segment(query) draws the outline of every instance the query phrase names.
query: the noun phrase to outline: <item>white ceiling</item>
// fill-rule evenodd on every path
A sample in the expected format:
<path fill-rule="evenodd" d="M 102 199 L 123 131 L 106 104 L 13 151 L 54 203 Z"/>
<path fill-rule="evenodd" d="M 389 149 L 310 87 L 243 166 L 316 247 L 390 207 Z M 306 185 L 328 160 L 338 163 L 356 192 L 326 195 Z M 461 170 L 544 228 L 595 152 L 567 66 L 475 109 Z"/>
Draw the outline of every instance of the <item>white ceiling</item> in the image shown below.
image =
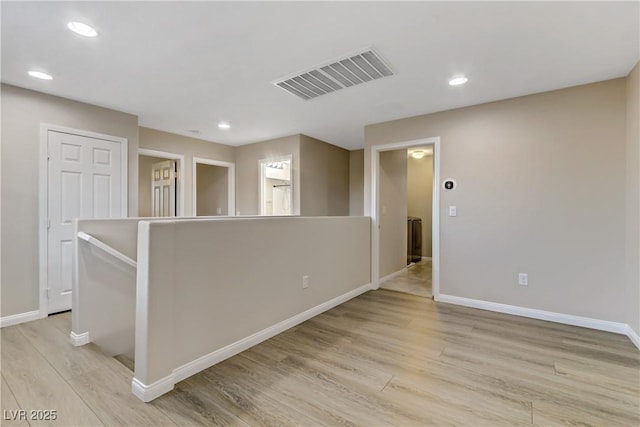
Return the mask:
<path fill-rule="evenodd" d="M 1 82 L 136 114 L 142 126 L 193 136 L 188 130 L 200 129 L 199 138 L 231 145 L 240 145 L 292 134 L 301 133 L 350 149 L 363 147 L 364 125 L 624 76 L 639 59 L 639 3 L 589 2 L 494 2 L 406 2 L 13 2 L 1 1 Z M 392 68 L 396 75 L 304 101 L 272 85 L 273 81 L 372 45 Z M 68 31 L 65 24 L 72 19 L 89 23 L 100 32 L 96 39 L 83 38 Z M 25 74 L 30 68 L 52 73 L 53 81 L 39 81 Z M 456 74 L 468 75 L 468 84 L 452 88 L 446 82 Z M 233 127 L 225 131 L 217 129 L 218 121 L 228 121 Z"/>

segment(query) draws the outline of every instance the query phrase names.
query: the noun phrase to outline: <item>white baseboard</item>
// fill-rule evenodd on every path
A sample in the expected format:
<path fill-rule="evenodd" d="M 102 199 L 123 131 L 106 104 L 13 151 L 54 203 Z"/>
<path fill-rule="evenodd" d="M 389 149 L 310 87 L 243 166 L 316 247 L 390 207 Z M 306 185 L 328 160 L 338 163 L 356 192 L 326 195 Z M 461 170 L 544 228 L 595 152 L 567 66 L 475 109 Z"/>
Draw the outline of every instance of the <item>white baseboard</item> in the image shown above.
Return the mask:
<path fill-rule="evenodd" d="M 630 325 L 627 325 L 627 332 L 626 334 L 629 338 L 640 351 L 640 335 L 635 331 L 633 329 Z"/>
<path fill-rule="evenodd" d="M 85 332 L 80 334 L 77 334 L 72 331 L 70 334 L 70 341 L 73 346 L 81 346 L 90 343 L 89 332 Z"/>
<path fill-rule="evenodd" d="M 132 381 L 132 393 L 137 397 L 144 402 L 149 402 L 166 393 L 173 389 L 176 381 L 174 380 L 173 375 L 170 375 L 149 385 L 144 384 L 134 377 Z"/>
<path fill-rule="evenodd" d="M 271 326 L 242 339 L 185 364 L 173 370 L 172 374 L 161 379 L 148 386 L 134 378 L 132 384 L 132 393 L 143 401 L 148 402 L 173 389 L 174 384 L 200 372 L 224 360 L 242 352 L 309 319 L 341 304 L 363 293 L 373 289 L 372 284 L 368 283 L 355 289 Z"/>
<path fill-rule="evenodd" d="M 14 315 L 2 317 L 0 319 L 0 328 L 4 327 L 18 324 L 31 321 L 36 320 L 41 318 L 40 310 L 33 311 L 22 313 Z"/>
<path fill-rule="evenodd" d="M 438 300 L 440 302 L 475 308 L 525 317 L 582 327 L 626 335 L 633 341 L 636 346 L 640 349 L 640 338 L 628 324 L 584 317 L 541 310 L 492 302 L 440 294 Z"/>
<path fill-rule="evenodd" d="M 422 259 L 423 260 L 432 260 L 432 257 L 427 257 L 423 256 Z"/>

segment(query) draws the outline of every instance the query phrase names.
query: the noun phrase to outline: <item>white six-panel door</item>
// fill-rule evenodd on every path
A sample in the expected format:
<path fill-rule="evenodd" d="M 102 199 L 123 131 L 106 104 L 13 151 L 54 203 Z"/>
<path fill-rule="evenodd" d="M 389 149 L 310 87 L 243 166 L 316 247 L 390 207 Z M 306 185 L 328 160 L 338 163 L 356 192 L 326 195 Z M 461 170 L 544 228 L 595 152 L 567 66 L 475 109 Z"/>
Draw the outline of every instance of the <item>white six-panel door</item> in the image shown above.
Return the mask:
<path fill-rule="evenodd" d="M 49 130 L 47 134 L 48 144 L 48 157 L 47 212 L 48 216 L 47 263 L 47 274 L 48 312 L 53 313 L 70 309 L 71 305 L 73 242 L 73 234 L 72 219 L 77 218 L 87 219 L 96 218 L 113 218 L 122 217 L 122 193 L 126 191 L 122 176 L 123 161 L 121 143 L 90 137 Z"/>
<path fill-rule="evenodd" d="M 157 162 L 152 165 L 152 217 L 171 217 L 176 216 L 176 160 L 166 160 L 168 161 Z"/>

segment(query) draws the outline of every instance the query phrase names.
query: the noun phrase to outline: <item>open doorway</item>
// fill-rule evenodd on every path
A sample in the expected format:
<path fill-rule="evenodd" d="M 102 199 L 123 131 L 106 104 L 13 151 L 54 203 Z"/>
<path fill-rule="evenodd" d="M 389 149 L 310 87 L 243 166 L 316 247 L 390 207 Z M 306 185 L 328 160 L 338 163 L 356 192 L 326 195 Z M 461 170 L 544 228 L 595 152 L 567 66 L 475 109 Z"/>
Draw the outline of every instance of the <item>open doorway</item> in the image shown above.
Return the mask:
<path fill-rule="evenodd" d="M 184 167 L 184 156 L 172 153 L 145 149 L 140 149 L 138 159 L 138 217 L 163 217 L 184 216 L 184 181 L 182 172 Z"/>
<path fill-rule="evenodd" d="M 439 299 L 439 194 L 438 190 L 439 174 L 439 138 L 425 139 L 384 145 L 372 147 L 371 158 L 371 178 L 372 254 L 372 284 L 376 287 L 390 288 L 423 296 Z M 425 191 L 425 186 L 429 186 L 431 191 Z M 424 211 L 430 209 L 430 215 Z"/>
<path fill-rule="evenodd" d="M 193 210 L 194 216 L 233 216 L 235 211 L 235 165 L 232 163 L 204 158 L 194 157 L 193 162 Z"/>
<path fill-rule="evenodd" d="M 407 180 L 402 184 L 406 191 L 396 191 L 395 196 L 398 200 L 395 209 L 404 202 L 406 206 L 406 266 L 388 277 L 381 278 L 380 287 L 382 288 L 429 298 L 432 298 L 432 225 L 433 195 L 433 146 L 421 146 L 411 148 L 382 152 L 380 158 L 380 167 L 382 177 L 387 178 L 380 181 L 381 204 L 385 205 L 388 198 L 387 181 L 395 171 L 398 180 Z M 401 167 L 394 170 L 388 159 L 395 154 L 398 158 Z M 395 232 L 400 235 L 405 233 L 403 227 L 396 227 Z M 386 219 L 383 214 L 381 221 Z M 393 232 L 385 229 L 386 233 Z"/>
<path fill-rule="evenodd" d="M 293 202 L 292 158 L 292 155 L 270 159 L 262 159 L 259 164 L 260 168 L 260 215 L 265 216 L 285 216 L 292 215 L 294 211 Z"/>

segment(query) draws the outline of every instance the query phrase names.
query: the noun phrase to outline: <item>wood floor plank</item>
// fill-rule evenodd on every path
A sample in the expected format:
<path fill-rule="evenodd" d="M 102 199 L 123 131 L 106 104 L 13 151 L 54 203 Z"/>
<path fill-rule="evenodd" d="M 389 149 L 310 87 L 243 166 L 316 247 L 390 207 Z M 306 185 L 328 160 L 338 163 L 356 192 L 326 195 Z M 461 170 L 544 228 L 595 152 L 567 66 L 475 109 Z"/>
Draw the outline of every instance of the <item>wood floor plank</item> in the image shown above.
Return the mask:
<path fill-rule="evenodd" d="M 35 321 L 17 325 L 18 329 L 37 350 L 46 357 L 48 361 L 64 379 L 69 379 L 96 369 L 111 361 L 109 357 L 103 354 L 95 345 L 91 344 L 75 348 L 69 341 L 69 335 L 63 333 L 50 319 L 62 315 L 57 315 Z"/>
<path fill-rule="evenodd" d="M 309 425 L 313 424 L 309 418 L 294 411 L 289 411 L 285 405 L 278 405 L 276 400 L 251 387 L 247 387 L 245 383 L 239 384 L 235 378 L 225 377 L 219 369 L 210 369 L 202 372 L 197 378 L 188 379 L 184 382 L 193 390 L 198 392 L 208 400 L 212 400 L 218 405 L 223 407 L 237 417 L 251 425 L 276 426 L 284 425 L 289 426 L 301 424 Z"/>
<path fill-rule="evenodd" d="M 95 414 L 51 365 L 47 360 L 26 338 L 17 327 L 2 328 L 2 373 L 20 406 L 28 410 L 55 410 L 58 418 L 54 421 L 38 420 L 28 420 L 32 426 L 45 425 L 76 426 L 102 426 L 103 424 Z"/>
<path fill-rule="evenodd" d="M 72 322 L 71 311 L 65 312 L 48 316 L 47 318 L 49 323 L 50 323 L 55 327 L 62 333 L 67 337 L 70 337 L 70 333 L 72 328 Z"/>
<path fill-rule="evenodd" d="M 559 426 L 609 427 L 618 426 L 622 427 L 633 426 L 638 426 L 639 422 L 637 418 L 621 417 L 618 413 L 582 405 L 568 405 L 551 401 L 543 400 L 538 400 L 533 402 L 533 425 L 542 427 Z"/>
<path fill-rule="evenodd" d="M 603 412 L 612 414 L 612 418 L 628 423 L 632 421 L 640 424 L 640 404 L 639 393 L 625 393 L 624 391 L 607 389 L 599 384 L 578 381 L 541 370 L 529 369 L 524 369 L 520 366 L 503 362 L 481 355 L 464 351 L 457 353 L 451 353 L 447 347 L 443 353 L 443 360 L 450 364 L 458 369 L 465 369 L 468 373 L 479 372 L 486 377 L 486 381 L 500 385 L 504 391 L 518 398 L 534 401 L 553 401 L 560 405 L 577 408 L 583 407 L 596 414 Z"/>
<path fill-rule="evenodd" d="M 338 352 L 323 352 L 316 346 L 306 344 L 294 338 L 280 337 L 275 337 L 271 344 L 280 348 L 284 351 L 288 350 L 289 354 L 305 359 L 310 365 L 325 369 L 330 369 L 346 381 L 357 383 L 364 387 L 368 387 L 374 390 L 381 390 L 389 381 L 393 375 L 391 372 L 387 372 L 381 369 L 375 369 L 365 364 L 356 364 L 350 359 L 342 355 Z"/>
<path fill-rule="evenodd" d="M 298 378 L 272 366 L 268 367 L 247 357 L 241 356 L 227 360 L 220 369 L 213 370 L 217 376 L 225 381 L 230 380 L 237 383 L 243 387 L 264 395 L 278 402 L 278 406 L 282 406 L 289 414 L 296 414 L 296 422 L 311 425 L 322 425 L 328 423 L 332 425 L 348 426 L 353 425 L 352 421 L 355 411 L 344 414 L 334 409 L 334 399 L 323 399 L 319 393 L 310 393 L 307 385 Z"/>
<path fill-rule="evenodd" d="M 26 415 L 24 417 L 23 414 L 24 408 L 20 407 L 4 378 L 4 375 L 0 375 L 0 409 L 2 412 L 2 418 L 0 421 L 0 425 L 8 427 L 20 427 L 29 426 Z"/>
<path fill-rule="evenodd" d="M 326 399 L 330 399 L 328 404 L 332 410 L 353 415 L 358 424 L 370 425 L 374 423 L 385 425 L 425 425 L 429 419 L 400 402 L 385 399 L 381 397 L 379 392 L 372 393 L 357 384 L 342 380 L 333 371 L 310 366 L 305 360 L 294 356 L 290 356 L 278 363 L 278 369 L 290 377 L 294 378 L 308 389 L 313 388 L 315 396 L 321 395 Z"/>
<path fill-rule="evenodd" d="M 633 394 L 640 392 L 640 370 L 633 368 L 625 367 L 610 363 L 606 361 L 575 357 L 571 358 L 566 357 L 564 358 L 556 358 L 554 362 L 556 373 L 567 376 L 577 378 L 621 391 L 623 390 Z"/>
<path fill-rule="evenodd" d="M 531 402 L 508 400 L 480 393 L 465 392 L 464 387 L 443 386 L 439 381 L 413 381 L 400 377 L 394 377 L 381 394 L 386 398 L 401 401 L 410 406 L 414 406 L 416 412 L 422 411 L 429 420 L 429 424 L 449 424 L 463 426 L 469 425 L 480 426 L 513 426 L 530 425 L 531 415 Z"/>
<path fill-rule="evenodd" d="M 152 405 L 148 405 L 133 396 L 130 391 L 132 376 L 127 368 L 119 364 L 111 364 L 91 371 L 75 377 L 68 381 L 73 388 L 93 410 L 106 426 L 128 426 L 132 425 L 139 426 L 168 426 L 175 425 L 161 410 Z"/>
<path fill-rule="evenodd" d="M 222 406 L 217 405 L 214 401 L 201 393 L 191 385 L 198 381 L 198 378 L 194 378 L 190 383 L 181 382 L 170 392 L 149 403 L 149 404 L 158 408 L 174 422 L 177 426 L 229 426 L 246 427 L 250 425 L 241 419 L 233 414 Z"/>

